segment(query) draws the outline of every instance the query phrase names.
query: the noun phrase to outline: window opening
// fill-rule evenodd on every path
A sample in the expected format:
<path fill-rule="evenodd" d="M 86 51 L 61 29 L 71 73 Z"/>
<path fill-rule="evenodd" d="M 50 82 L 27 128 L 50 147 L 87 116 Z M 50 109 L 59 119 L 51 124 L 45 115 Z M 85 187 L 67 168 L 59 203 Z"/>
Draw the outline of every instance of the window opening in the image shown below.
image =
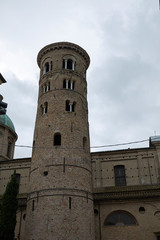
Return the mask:
<path fill-rule="evenodd" d="M 94 209 L 94 214 L 97 215 L 98 215 L 99 211 L 96 209 Z"/>
<path fill-rule="evenodd" d="M 48 171 L 44 171 L 43 174 L 45 176 L 49 175 L 48 174 Z"/>
<path fill-rule="evenodd" d="M 52 70 L 53 68 L 53 63 L 51 60 L 50 62 L 46 62 L 43 67 L 43 74 L 44 74 Z"/>
<path fill-rule="evenodd" d="M 42 92 L 45 93 L 49 91 L 50 89 L 50 82 L 48 82 L 48 83 L 42 86 Z"/>
<path fill-rule="evenodd" d="M 66 103 L 66 111 L 70 111 L 70 101 L 67 100 Z"/>
<path fill-rule="evenodd" d="M 75 90 L 74 89 L 75 83 L 73 80 L 71 83 L 71 89 Z"/>
<path fill-rule="evenodd" d="M 71 200 L 72 200 L 70 196 L 69 198 L 69 209 L 71 209 Z"/>
<path fill-rule="evenodd" d="M 61 144 L 61 134 L 59 133 L 55 133 L 54 138 L 54 146 L 60 146 Z"/>
<path fill-rule="evenodd" d="M 47 93 L 50 89 L 50 83 L 49 81 L 46 87 L 46 91 Z"/>
<path fill-rule="evenodd" d="M 43 115 L 45 115 L 48 111 L 48 103 L 46 101 L 44 104 L 43 111 Z"/>
<path fill-rule="evenodd" d="M 74 81 L 64 79 L 63 84 L 63 88 L 65 89 L 69 89 L 74 90 Z"/>
<path fill-rule="evenodd" d="M 72 69 L 73 61 L 70 59 L 68 59 L 67 64 L 67 69 L 69 69 L 74 70 Z"/>
<path fill-rule="evenodd" d="M 71 89 L 71 81 L 69 79 L 68 84 L 68 89 Z"/>
<path fill-rule="evenodd" d="M 32 200 L 32 211 L 34 211 L 35 207 L 35 200 Z"/>
<path fill-rule="evenodd" d="M 75 101 L 72 105 L 71 110 L 71 112 L 75 112 L 75 103 L 76 105 Z"/>
<path fill-rule="evenodd" d="M 69 69 L 74 71 L 75 69 L 75 62 L 71 59 L 63 59 L 63 64 L 62 65 L 64 69 Z"/>
<path fill-rule="evenodd" d="M 8 142 L 7 153 L 7 157 L 10 158 L 11 157 L 12 143 L 11 141 Z"/>
<path fill-rule="evenodd" d="M 66 62 L 63 58 L 63 67 L 65 70 L 65 62 Z"/>
<path fill-rule="evenodd" d="M 41 104 L 40 109 L 42 116 L 43 114 L 43 106 Z"/>
<path fill-rule="evenodd" d="M 49 73 L 49 62 L 46 62 L 44 66 L 43 74 L 47 73 L 48 71 Z"/>
<path fill-rule="evenodd" d="M 125 171 L 125 167 L 122 165 L 118 165 L 114 167 L 115 182 L 115 186 L 126 186 L 126 180 Z"/>
<path fill-rule="evenodd" d="M 63 88 L 66 89 L 66 80 L 64 78 L 63 83 Z"/>
<path fill-rule="evenodd" d="M 135 225 L 137 224 L 135 218 L 130 214 L 126 212 L 122 211 L 118 211 L 111 213 L 107 218 L 104 223 L 104 225 L 107 225 L 105 226 L 109 225 L 120 226 L 131 225 Z"/>
<path fill-rule="evenodd" d="M 75 112 L 75 107 L 76 103 L 75 102 L 71 103 L 68 99 L 66 102 L 66 111 L 71 112 Z"/>
<path fill-rule="evenodd" d="M 140 207 L 139 209 L 139 213 L 144 214 L 145 212 L 145 208 L 144 207 Z"/>

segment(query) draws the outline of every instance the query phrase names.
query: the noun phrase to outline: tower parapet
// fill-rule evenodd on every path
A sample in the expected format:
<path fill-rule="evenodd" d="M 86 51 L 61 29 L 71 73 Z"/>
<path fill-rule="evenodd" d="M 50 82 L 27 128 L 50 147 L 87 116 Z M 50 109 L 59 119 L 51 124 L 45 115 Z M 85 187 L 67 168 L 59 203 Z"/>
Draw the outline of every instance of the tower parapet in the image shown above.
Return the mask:
<path fill-rule="evenodd" d="M 94 240 L 94 230 L 92 185 L 91 170 L 90 145 L 89 139 L 88 116 L 87 92 L 86 71 L 89 65 L 90 60 L 87 52 L 76 44 L 65 42 L 61 42 L 47 45 L 39 52 L 37 60 L 40 69 L 39 92 L 38 104 L 36 121 L 34 135 L 32 160 L 30 178 L 30 192 L 28 197 L 27 214 L 27 221 L 33 224 L 26 224 L 26 240 L 38 239 L 40 240 L 53 238 L 59 240 L 65 239 L 70 240 L 80 239 L 87 240 Z"/>

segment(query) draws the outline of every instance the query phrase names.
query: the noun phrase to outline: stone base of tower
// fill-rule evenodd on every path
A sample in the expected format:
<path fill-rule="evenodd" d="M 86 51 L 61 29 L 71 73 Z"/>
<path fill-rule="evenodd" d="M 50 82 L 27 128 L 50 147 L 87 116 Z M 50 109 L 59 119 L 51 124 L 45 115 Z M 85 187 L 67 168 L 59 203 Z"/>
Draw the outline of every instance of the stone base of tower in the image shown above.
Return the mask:
<path fill-rule="evenodd" d="M 93 211 L 93 203 L 92 199 L 88 196 L 84 195 L 84 193 L 77 192 L 72 195 L 70 193 L 69 196 L 65 190 L 64 194 L 60 195 L 52 192 L 55 196 L 39 196 L 38 198 L 30 199 L 27 206 L 26 232 L 26 236 L 25 240 L 86 240 L 95 240 L 94 233 L 94 227 L 93 222 L 94 224 Z M 27 221 L 27 219 L 32 219 L 32 223 Z"/>

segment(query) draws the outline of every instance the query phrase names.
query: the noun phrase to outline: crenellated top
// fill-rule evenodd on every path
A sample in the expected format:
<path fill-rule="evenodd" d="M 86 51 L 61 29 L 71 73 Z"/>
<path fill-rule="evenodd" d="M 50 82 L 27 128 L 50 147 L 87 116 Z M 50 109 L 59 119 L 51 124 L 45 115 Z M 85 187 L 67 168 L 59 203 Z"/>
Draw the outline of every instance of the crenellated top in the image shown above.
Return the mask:
<path fill-rule="evenodd" d="M 59 42 L 51 44 L 50 44 L 41 49 L 39 53 L 38 52 L 37 61 L 38 65 L 40 68 L 40 63 L 43 56 L 45 54 L 51 51 L 58 49 L 66 49 L 64 48 L 68 49 L 73 50 L 78 53 L 85 59 L 87 67 L 88 69 L 90 62 L 90 58 L 88 54 L 84 49 L 77 45 L 73 43 L 67 42 Z"/>

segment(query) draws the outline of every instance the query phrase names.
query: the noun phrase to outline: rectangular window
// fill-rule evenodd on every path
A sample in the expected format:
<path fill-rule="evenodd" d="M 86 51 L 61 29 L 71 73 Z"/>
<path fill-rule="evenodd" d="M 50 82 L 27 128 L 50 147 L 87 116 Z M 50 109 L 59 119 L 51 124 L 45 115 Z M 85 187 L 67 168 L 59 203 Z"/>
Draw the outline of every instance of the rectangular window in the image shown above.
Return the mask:
<path fill-rule="evenodd" d="M 12 143 L 10 142 L 8 142 L 7 155 L 8 158 L 12 157 L 11 156 Z"/>
<path fill-rule="evenodd" d="M 71 197 L 69 197 L 69 209 L 71 209 Z"/>
<path fill-rule="evenodd" d="M 118 165 L 114 167 L 115 182 L 115 186 L 126 186 L 126 180 L 125 171 L 125 167 L 122 165 Z"/>
<path fill-rule="evenodd" d="M 32 211 L 34 211 L 35 207 L 35 200 L 33 200 L 32 203 Z"/>

